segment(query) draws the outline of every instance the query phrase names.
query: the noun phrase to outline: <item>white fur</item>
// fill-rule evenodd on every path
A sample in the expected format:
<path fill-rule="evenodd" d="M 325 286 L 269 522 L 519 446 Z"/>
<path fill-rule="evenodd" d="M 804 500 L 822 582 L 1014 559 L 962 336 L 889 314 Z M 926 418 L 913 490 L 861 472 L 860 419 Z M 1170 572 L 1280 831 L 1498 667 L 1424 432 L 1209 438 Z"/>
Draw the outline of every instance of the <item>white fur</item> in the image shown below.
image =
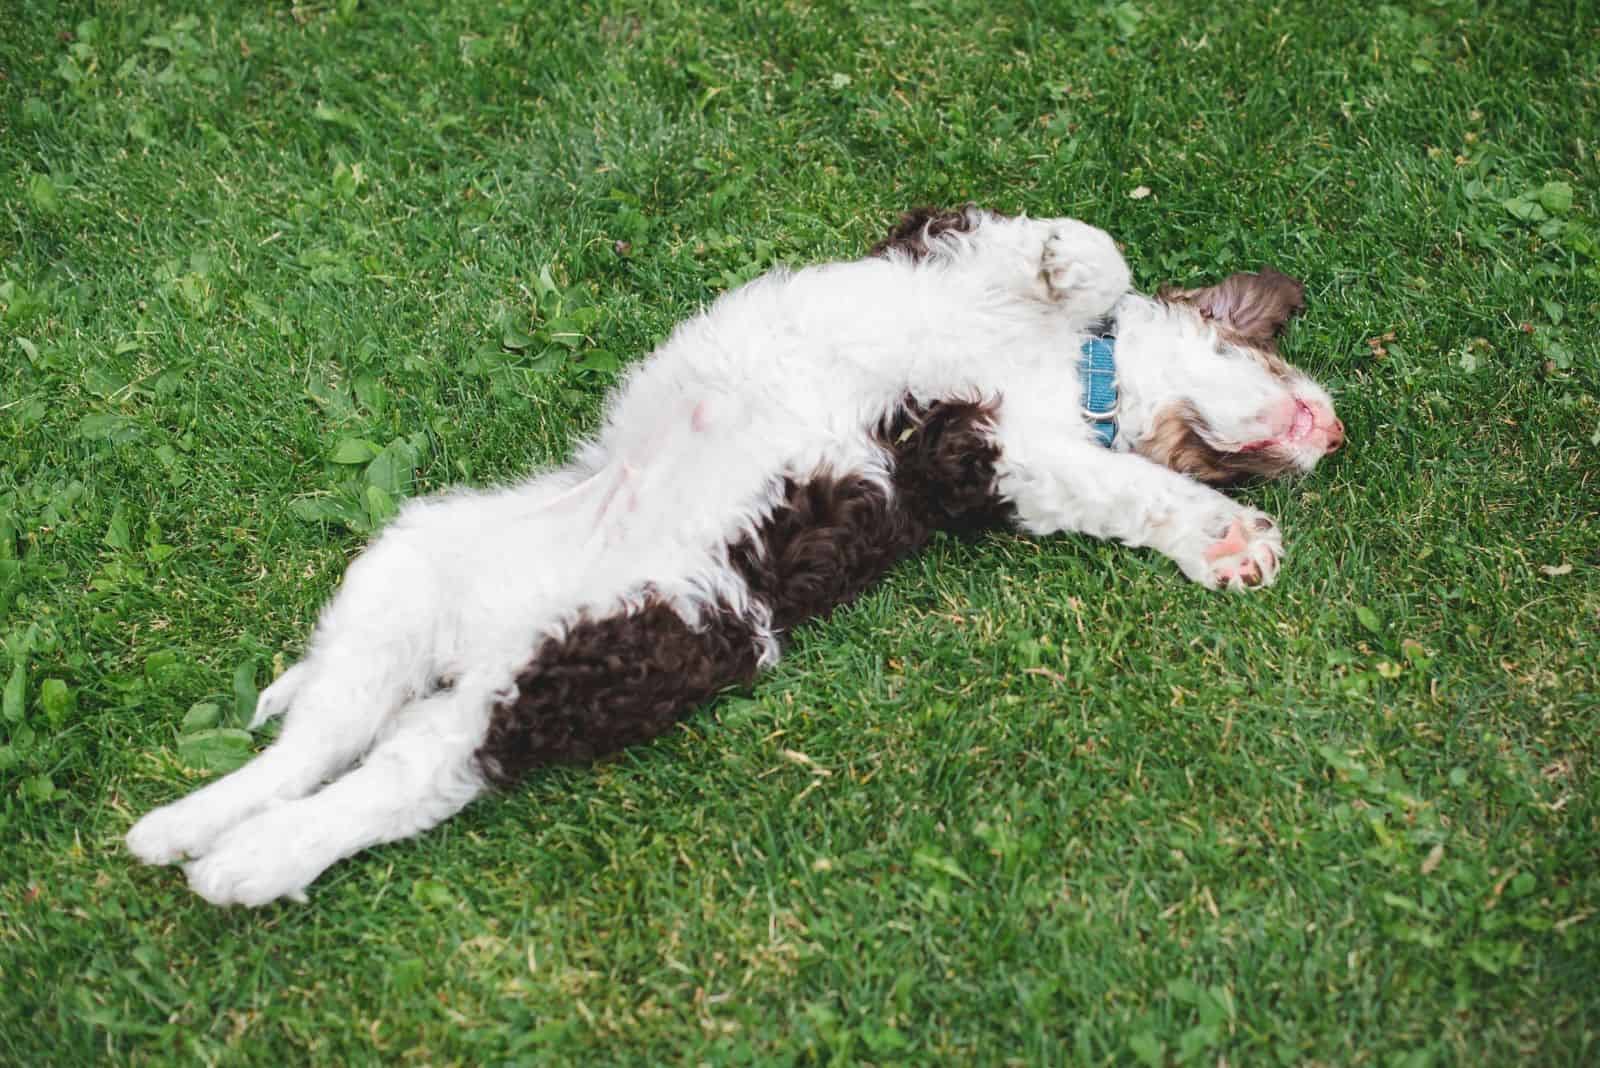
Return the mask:
<path fill-rule="evenodd" d="M 340 593 L 324 612 L 304 658 L 262 694 L 255 723 L 287 713 L 280 739 L 248 766 L 142 818 L 126 837 L 131 851 L 149 864 L 183 862 L 194 890 L 212 903 L 257 905 L 302 892 L 331 863 L 371 845 L 416 834 L 459 810 L 485 788 L 472 759 L 493 708 L 543 637 L 559 634 L 581 609 L 604 615 L 630 602 L 647 583 L 691 623 L 715 601 L 765 619 L 725 556 L 728 543 L 757 526 L 775 507 L 782 477 L 827 469 L 865 472 L 891 490 L 885 456 L 869 430 L 904 398 L 996 397 L 997 488 L 1015 504 L 1020 527 L 1036 534 L 1070 530 L 1157 548 L 1202 584 L 1225 585 L 1246 557 L 1271 581 L 1283 552 L 1275 527 L 1227 497 L 1128 451 L 1164 404 L 1187 399 L 1243 440 L 1285 390 L 1249 361 L 1227 361 L 1200 318 L 1129 293 L 1129 271 L 1108 235 L 1081 222 L 983 217 L 971 233 L 942 236 L 937 254 L 919 264 L 902 255 L 772 273 L 733 292 L 684 324 L 615 391 L 602 431 L 566 466 L 497 491 L 460 490 L 411 502 L 350 568 Z M 1116 308 L 1123 413 L 1117 447 L 1104 450 L 1078 415 L 1077 353 L 1086 326 Z M 1246 536 L 1226 557 L 1209 553 L 1232 528 Z M 765 631 L 764 658 L 777 657 L 777 641 Z M 1309 382 L 1295 387 L 1326 403 L 1326 394 Z"/>

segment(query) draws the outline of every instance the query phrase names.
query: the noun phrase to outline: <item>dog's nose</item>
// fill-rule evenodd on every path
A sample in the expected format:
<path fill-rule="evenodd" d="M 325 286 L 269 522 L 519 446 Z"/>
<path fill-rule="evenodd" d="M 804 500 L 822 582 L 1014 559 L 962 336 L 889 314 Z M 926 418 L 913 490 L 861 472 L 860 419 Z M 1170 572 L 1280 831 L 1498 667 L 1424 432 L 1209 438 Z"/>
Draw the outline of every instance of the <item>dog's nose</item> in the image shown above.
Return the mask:
<path fill-rule="evenodd" d="M 1326 452 L 1331 453 L 1341 448 L 1345 437 L 1343 422 L 1335 418 L 1327 430 L 1327 437 Z"/>

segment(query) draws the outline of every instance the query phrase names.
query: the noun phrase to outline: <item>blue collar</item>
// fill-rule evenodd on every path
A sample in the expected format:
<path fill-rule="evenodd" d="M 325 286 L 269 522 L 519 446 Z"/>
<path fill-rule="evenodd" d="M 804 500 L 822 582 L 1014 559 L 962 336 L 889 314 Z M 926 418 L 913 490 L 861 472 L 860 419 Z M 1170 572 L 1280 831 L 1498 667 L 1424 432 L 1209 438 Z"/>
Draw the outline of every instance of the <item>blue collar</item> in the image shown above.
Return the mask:
<path fill-rule="evenodd" d="M 1119 396 L 1115 358 L 1115 322 L 1103 320 L 1090 327 L 1090 335 L 1081 345 L 1078 369 L 1082 387 L 1081 413 L 1102 445 L 1108 448 L 1113 446 L 1117 433 L 1117 415 Z"/>

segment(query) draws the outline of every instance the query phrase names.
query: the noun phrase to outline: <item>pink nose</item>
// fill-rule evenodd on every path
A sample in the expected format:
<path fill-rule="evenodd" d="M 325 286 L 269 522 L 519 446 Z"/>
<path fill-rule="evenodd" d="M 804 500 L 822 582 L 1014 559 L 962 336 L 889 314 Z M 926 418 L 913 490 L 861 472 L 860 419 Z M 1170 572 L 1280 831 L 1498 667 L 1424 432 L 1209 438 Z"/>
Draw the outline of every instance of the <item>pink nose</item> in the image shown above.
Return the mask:
<path fill-rule="evenodd" d="M 1343 423 L 1335 417 L 1326 429 L 1327 442 L 1325 452 L 1330 453 L 1338 450 L 1343 445 L 1345 436 Z"/>

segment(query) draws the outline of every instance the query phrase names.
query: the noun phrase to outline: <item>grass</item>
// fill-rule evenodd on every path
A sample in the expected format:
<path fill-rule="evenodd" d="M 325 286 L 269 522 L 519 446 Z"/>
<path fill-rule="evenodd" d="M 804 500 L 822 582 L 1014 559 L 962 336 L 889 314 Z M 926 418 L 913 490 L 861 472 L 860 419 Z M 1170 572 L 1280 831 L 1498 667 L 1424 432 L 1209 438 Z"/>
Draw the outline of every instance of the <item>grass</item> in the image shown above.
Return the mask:
<path fill-rule="evenodd" d="M 0 53 L 0 1059 L 9 1063 L 1267 1064 L 1593 1063 L 1600 1051 L 1600 808 L 1595 776 L 1600 657 L 1599 22 L 1588 4 L 1230 5 L 822 2 L 229 5 L 11 0 Z M 658 743 L 597 767 L 552 771 L 423 837 L 337 866 L 305 905 L 222 912 L 196 902 L 173 871 L 137 868 L 119 845 L 132 820 L 257 748 L 237 717 L 298 646 L 348 560 L 402 495 L 503 478 L 556 459 L 590 425 L 613 374 L 714 294 L 775 264 L 857 256 L 904 206 L 970 199 L 1011 211 L 1085 216 L 1126 240 L 1139 284 L 1194 283 L 1269 262 L 1308 281 L 1311 300 L 1288 354 L 1333 387 L 1353 445 L 1308 481 L 1248 492 L 1284 524 L 1291 554 L 1279 586 L 1251 598 L 1207 595 L 1152 555 L 1071 539 L 940 542 L 853 608 L 804 631 L 782 667 Z"/>

